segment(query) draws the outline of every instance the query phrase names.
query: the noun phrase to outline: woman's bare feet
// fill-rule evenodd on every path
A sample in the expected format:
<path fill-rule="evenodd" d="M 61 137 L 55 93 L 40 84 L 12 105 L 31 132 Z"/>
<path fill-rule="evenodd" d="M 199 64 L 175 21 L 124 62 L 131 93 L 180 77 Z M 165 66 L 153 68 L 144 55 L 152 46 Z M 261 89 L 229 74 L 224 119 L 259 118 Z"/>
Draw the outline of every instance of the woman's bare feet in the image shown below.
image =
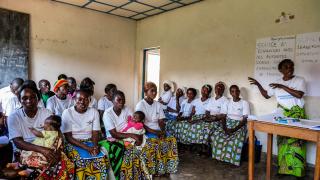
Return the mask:
<path fill-rule="evenodd" d="M 17 162 L 13 163 L 9 163 L 5 166 L 9 169 L 11 169 L 18 170 L 20 168 L 19 165 L 19 163 Z"/>
<path fill-rule="evenodd" d="M 30 170 L 26 169 L 26 170 L 19 171 L 18 174 L 23 177 L 27 177 L 30 176 L 31 172 L 32 174 L 32 170 Z"/>

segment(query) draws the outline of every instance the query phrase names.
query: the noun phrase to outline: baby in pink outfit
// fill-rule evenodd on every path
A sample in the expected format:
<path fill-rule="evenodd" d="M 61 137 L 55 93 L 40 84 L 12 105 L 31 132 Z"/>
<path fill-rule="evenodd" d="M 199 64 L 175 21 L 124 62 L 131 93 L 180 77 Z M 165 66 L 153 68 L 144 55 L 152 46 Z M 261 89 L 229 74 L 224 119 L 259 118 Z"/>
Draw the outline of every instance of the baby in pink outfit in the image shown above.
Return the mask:
<path fill-rule="evenodd" d="M 145 135 L 145 131 L 143 123 L 145 117 L 144 113 L 140 111 L 136 111 L 133 115 L 133 117 L 131 116 L 128 117 L 128 123 L 126 127 L 121 131 L 124 133 L 130 133 L 140 135 L 144 135 L 142 143 L 140 146 L 136 146 L 141 148 L 145 145 L 146 139 Z M 127 146 L 130 144 L 134 145 L 135 144 L 135 140 L 132 138 L 127 138 L 125 139 L 124 140 L 125 146 Z"/>

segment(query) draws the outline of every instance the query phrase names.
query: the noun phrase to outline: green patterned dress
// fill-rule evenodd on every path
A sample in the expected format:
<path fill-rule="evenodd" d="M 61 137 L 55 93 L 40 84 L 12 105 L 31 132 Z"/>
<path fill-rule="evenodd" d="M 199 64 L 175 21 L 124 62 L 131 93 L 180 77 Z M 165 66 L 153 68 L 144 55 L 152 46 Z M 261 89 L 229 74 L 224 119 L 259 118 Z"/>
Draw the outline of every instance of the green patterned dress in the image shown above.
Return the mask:
<path fill-rule="evenodd" d="M 223 129 L 221 123 L 217 122 L 215 124 L 215 129 L 211 137 L 212 157 L 212 158 L 239 166 L 240 165 L 242 148 L 246 137 L 247 127 L 245 126 L 242 127 L 231 135 L 227 135 Z M 228 129 L 230 129 L 235 128 L 242 121 L 238 120 L 229 119 L 228 117 L 226 124 Z"/>
<path fill-rule="evenodd" d="M 209 144 L 209 138 L 211 134 L 214 127 L 214 123 L 210 122 L 206 122 L 202 120 L 194 123 L 190 123 L 187 121 L 176 121 L 174 125 L 175 126 L 170 129 L 169 133 L 176 137 L 177 141 L 184 144 Z M 192 120 L 196 121 L 198 119 L 203 119 L 201 118 L 205 115 L 196 115 L 192 117 Z"/>
<path fill-rule="evenodd" d="M 298 177 L 302 177 L 305 175 L 306 161 L 306 141 L 294 138 L 291 138 L 282 136 L 278 136 L 277 142 L 278 146 L 278 167 L 279 165 L 278 173 L 281 174 L 293 175 Z M 287 117 L 298 118 L 306 119 L 307 117 L 304 109 L 299 107 L 300 106 L 294 106 L 290 109 L 287 109 L 283 107 L 282 107 L 284 111 L 284 115 Z"/>

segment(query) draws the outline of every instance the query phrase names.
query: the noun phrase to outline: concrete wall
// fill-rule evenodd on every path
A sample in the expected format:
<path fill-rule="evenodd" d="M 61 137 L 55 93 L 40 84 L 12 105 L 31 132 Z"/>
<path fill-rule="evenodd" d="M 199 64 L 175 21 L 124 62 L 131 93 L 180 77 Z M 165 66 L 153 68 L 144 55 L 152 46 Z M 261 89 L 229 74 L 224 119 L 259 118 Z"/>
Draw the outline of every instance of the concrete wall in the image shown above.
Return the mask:
<path fill-rule="evenodd" d="M 133 106 L 134 69 L 136 30 L 136 22 L 122 18 L 117 17 L 62 4 L 48 0 L 0 0 L 0 7 L 30 14 L 31 39 L 30 60 L 30 75 L 31 79 L 38 81 L 43 78 L 48 80 L 53 84 L 60 73 L 64 73 L 69 76 L 73 76 L 79 81 L 85 77 L 90 77 L 96 82 L 95 91 L 95 95 L 97 99 L 104 94 L 104 86 L 108 83 L 112 82 L 117 84 L 124 91 L 127 96 L 127 104 Z"/>
<path fill-rule="evenodd" d="M 316 0 L 283 0 L 279 1 L 275 0 L 264 1 L 244 0 L 239 1 L 229 0 L 205 0 L 205 1 L 161 15 L 152 17 L 138 22 L 137 31 L 137 59 L 139 60 L 136 65 L 137 79 L 141 79 L 142 55 L 142 50 L 145 48 L 161 46 L 161 54 L 160 77 L 161 81 L 168 79 L 176 82 L 177 84 L 200 89 L 203 84 L 208 83 L 213 85 L 219 81 L 224 81 L 227 85 L 236 84 L 240 86 L 243 98 L 251 102 L 252 113 L 259 115 L 270 113 L 276 106 L 276 102 L 274 98 L 270 100 L 266 100 L 250 86 L 247 77 L 254 75 L 255 49 L 256 39 L 265 37 L 287 35 L 291 35 L 308 32 L 316 32 L 320 31 L 320 12 L 319 14 L 320 1 Z M 306 108 L 309 115 L 313 118 L 320 118 L 320 98 L 310 97 L 306 97 Z M 296 15 L 295 19 L 291 22 L 283 24 L 276 24 L 275 19 L 279 17 L 282 11 Z M 308 162 L 313 163 L 315 153 L 314 148 L 308 148 Z M 257 135 L 266 145 L 266 135 L 261 133 Z M 141 90 L 141 82 L 137 88 Z"/>

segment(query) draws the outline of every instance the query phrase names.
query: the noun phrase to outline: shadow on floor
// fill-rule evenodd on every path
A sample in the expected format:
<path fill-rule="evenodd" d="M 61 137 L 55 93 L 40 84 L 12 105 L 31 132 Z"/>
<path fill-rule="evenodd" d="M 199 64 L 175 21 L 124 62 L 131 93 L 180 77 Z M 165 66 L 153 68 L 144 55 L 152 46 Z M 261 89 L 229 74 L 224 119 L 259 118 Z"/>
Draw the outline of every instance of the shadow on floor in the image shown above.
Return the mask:
<path fill-rule="evenodd" d="M 225 163 L 205 157 L 200 157 L 196 155 L 191 154 L 190 151 L 180 155 L 180 162 L 178 172 L 177 174 L 172 174 L 169 179 L 176 180 L 208 180 L 248 180 L 248 164 L 249 163 L 245 162 L 239 167 Z M 277 171 L 275 159 L 274 157 L 274 163 L 272 174 L 273 174 L 272 179 L 277 180 L 279 179 L 284 180 L 294 180 L 298 179 L 307 180 L 313 179 L 314 168 L 308 167 L 305 178 L 298 178 L 290 176 L 281 176 L 277 175 Z M 267 156 L 263 155 L 260 163 L 255 164 L 255 179 L 260 180 L 265 180 L 265 173 L 266 165 L 265 160 Z M 155 178 L 158 179 L 167 179 L 165 178 Z"/>

